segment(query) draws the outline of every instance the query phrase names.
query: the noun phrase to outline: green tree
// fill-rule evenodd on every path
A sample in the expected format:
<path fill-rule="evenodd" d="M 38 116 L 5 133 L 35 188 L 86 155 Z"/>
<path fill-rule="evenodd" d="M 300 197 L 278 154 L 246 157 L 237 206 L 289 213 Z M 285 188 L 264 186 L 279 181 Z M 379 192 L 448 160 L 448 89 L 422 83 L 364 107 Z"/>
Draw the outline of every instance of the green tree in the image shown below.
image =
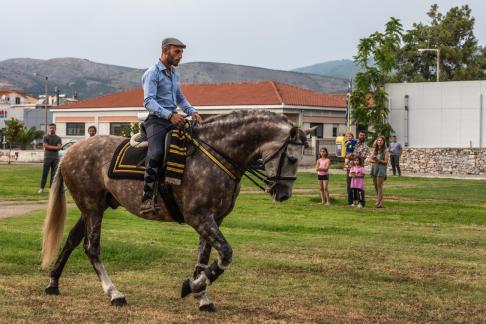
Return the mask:
<path fill-rule="evenodd" d="M 387 119 L 389 112 L 387 105 L 387 97 L 384 86 L 388 80 L 390 75 L 396 66 L 397 54 L 400 48 L 402 32 L 403 28 L 399 20 L 392 17 L 386 25 L 384 33 L 376 32 L 368 37 L 361 39 L 358 48 L 358 53 L 354 58 L 356 63 L 360 66 L 361 72 L 356 73 L 355 82 L 355 87 L 351 95 L 350 100 L 352 109 L 351 112 L 352 119 L 354 124 L 361 128 L 366 128 L 372 126 L 372 135 L 370 141 L 382 134 L 387 138 L 389 138 L 393 130 Z"/>
<path fill-rule="evenodd" d="M 137 134 L 140 130 L 140 123 L 138 122 L 134 122 L 129 125 L 126 125 L 122 127 L 122 135 L 125 137 L 130 137 L 135 134 Z"/>
<path fill-rule="evenodd" d="M 398 54 L 398 64 L 392 80 L 400 82 L 407 81 L 413 82 L 424 81 L 436 81 L 436 55 L 433 51 L 418 53 L 418 49 L 431 48 L 440 50 L 440 81 L 457 80 L 477 80 L 486 78 L 484 63 L 484 50 L 479 45 L 474 33 L 475 18 L 471 16 L 471 10 L 469 6 L 453 7 L 444 15 L 440 13 L 438 5 L 434 3 L 427 14 L 430 19 L 429 24 L 417 23 L 413 24 L 413 28 L 407 31 L 403 36 L 403 45 Z"/>
<path fill-rule="evenodd" d="M 44 132 L 36 129 L 36 127 L 32 127 L 28 129 L 23 125 L 23 123 L 16 119 L 5 120 L 6 129 L 5 127 L 5 134 L 7 141 L 10 145 L 14 144 L 15 145 L 19 145 L 22 150 L 27 149 L 28 145 L 32 143 L 36 139 L 42 138 Z"/>

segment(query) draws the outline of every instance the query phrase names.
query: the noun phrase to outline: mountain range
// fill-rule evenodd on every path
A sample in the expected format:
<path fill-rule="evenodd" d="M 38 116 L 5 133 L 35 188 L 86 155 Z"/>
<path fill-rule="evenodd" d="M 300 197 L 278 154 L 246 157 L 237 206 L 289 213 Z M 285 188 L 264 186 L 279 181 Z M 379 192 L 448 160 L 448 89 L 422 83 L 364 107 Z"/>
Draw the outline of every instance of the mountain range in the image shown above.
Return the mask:
<path fill-rule="evenodd" d="M 61 92 L 72 96 L 76 91 L 81 99 L 89 98 L 130 88 L 141 87 L 141 77 L 145 69 L 141 69 L 98 63 L 86 59 L 72 58 L 58 58 L 46 60 L 23 58 L 17 58 L 0 61 L 0 89 L 18 89 L 35 96 L 44 93 L 44 79 L 41 75 L 48 75 L 49 93 L 52 93 L 56 86 Z M 305 67 L 306 71 L 286 71 L 231 64 L 205 62 L 183 63 L 178 68 L 183 83 L 212 83 L 272 80 L 326 93 L 339 93 L 347 91 L 347 81 L 338 75 L 334 76 L 321 75 L 323 70 L 319 68 Z M 39 76 L 35 76 L 33 72 L 37 72 Z"/>
<path fill-rule="evenodd" d="M 329 61 L 308 66 L 299 68 L 293 70 L 291 71 L 323 75 L 330 77 L 340 78 L 350 80 L 354 78 L 355 74 L 359 71 L 359 67 L 352 61 L 348 59 Z"/>

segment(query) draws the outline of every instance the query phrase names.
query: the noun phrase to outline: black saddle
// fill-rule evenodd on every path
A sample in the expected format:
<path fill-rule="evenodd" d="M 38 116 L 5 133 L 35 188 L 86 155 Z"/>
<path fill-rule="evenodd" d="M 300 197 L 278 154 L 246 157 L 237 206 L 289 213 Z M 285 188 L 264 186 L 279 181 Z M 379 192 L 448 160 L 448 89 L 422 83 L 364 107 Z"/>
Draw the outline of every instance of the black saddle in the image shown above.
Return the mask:
<path fill-rule="evenodd" d="M 113 155 L 108 172 L 108 177 L 115 179 L 127 179 L 144 180 L 146 157 L 148 148 L 146 143 L 147 138 L 144 126 L 142 125 L 140 134 L 134 139 L 135 136 L 130 139 L 123 140 L 116 149 Z M 167 162 L 171 136 L 168 135 L 173 131 L 168 131 L 164 140 L 164 156 L 161 166 L 161 170 L 165 169 Z"/>

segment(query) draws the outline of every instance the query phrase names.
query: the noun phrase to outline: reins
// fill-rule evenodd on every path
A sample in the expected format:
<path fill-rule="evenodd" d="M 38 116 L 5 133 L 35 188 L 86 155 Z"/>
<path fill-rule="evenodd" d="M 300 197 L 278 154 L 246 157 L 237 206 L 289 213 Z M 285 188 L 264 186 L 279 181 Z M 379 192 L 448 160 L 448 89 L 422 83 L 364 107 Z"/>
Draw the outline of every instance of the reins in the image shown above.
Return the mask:
<path fill-rule="evenodd" d="M 239 164 L 227 155 L 205 141 L 194 135 L 193 129 L 194 127 L 193 123 L 187 121 L 188 127 L 188 136 L 198 149 L 219 167 L 231 178 L 236 181 L 240 181 L 241 177 L 244 176 L 260 189 L 266 193 L 270 191 L 277 181 L 296 181 L 296 176 L 283 176 L 281 175 L 284 162 L 289 144 L 298 145 L 306 145 L 303 143 L 292 141 L 290 135 L 285 140 L 283 144 L 279 148 L 263 161 L 262 165 L 264 166 L 281 152 L 277 169 L 277 173 L 273 176 L 268 176 L 256 167 L 253 164 L 246 168 L 242 168 Z M 234 167 L 238 171 L 236 175 L 229 170 L 215 157 L 202 146 L 201 143 L 210 149 Z M 267 186 L 267 188 L 261 185 L 256 179 L 262 182 Z"/>

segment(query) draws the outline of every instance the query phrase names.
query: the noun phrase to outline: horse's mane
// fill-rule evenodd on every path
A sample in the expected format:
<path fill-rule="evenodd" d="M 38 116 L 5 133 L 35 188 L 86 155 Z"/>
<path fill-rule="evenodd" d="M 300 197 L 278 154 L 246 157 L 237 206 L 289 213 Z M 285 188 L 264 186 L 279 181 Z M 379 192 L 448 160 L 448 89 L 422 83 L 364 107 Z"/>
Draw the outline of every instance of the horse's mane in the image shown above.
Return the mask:
<path fill-rule="evenodd" d="M 263 110 L 252 110 L 250 111 L 234 111 L 230 113 L 210 117 L 202 122 L 199 127 L 203 129 L 207 127 L 222 126 L 231 128 L 237 126 L 254 122 L 261 121 L 269 121 L 277 123 L 282 123 L 287 124 L 291 126 L 292 124 L 285 115 Z"/>

